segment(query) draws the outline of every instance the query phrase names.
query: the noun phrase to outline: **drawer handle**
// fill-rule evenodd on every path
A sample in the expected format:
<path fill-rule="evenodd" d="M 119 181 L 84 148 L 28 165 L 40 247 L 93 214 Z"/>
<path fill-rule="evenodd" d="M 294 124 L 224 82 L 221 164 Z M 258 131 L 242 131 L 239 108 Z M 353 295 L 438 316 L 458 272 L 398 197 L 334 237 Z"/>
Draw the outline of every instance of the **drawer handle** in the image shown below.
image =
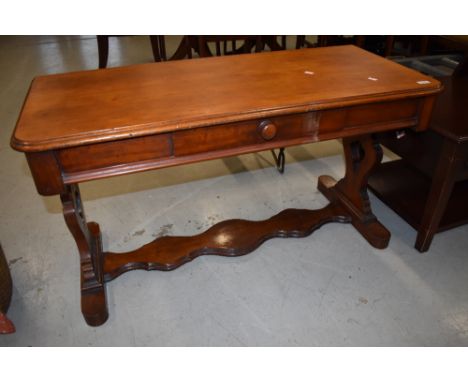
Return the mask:
<path fill-rule="evenodd" d="M 266 140 L 270 140 L 274 138 L 275 137 L 277 132 L 277 128 L 275 124 L 268 120 L 267 120 L 260 122 L 258 129 L 262 138 Z"/>

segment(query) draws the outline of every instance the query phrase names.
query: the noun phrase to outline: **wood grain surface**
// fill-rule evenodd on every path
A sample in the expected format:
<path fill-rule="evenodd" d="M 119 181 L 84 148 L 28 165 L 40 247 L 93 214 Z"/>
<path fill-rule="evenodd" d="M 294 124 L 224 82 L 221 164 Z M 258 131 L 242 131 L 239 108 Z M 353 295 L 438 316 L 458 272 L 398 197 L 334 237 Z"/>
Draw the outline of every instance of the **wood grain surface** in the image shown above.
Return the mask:
<path fill-rule="evenodd" d="M 440 90 L 440 83 L 436 80 L 353 46 L 332 47 L 283 51 L 147 64 L 116 68 L 43 76 L 34 79 L 19 118 L 11 143 L 13 148 L 22 151 L 41 151 L 166 132 L 224 123 L 332 108 L 433 94 Z"/>

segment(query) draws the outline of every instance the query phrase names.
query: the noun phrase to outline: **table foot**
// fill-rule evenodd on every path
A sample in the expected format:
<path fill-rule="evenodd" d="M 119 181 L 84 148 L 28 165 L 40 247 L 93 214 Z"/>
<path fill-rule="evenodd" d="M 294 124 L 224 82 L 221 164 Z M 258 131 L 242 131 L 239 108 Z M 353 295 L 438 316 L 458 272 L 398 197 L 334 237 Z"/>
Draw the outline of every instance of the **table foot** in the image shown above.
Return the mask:
<path fill-rule="evenodd" d="M 99 326 L 103 324 L 107 321 L 108 317 L 108 313 L 106 297 L 105 287 L 103 286 L 95 290 L 87 291 L 82 291 L 81 296 L 81 308 L 83 316 L 87 324 L 91 326 Z"/>
<path fill-rule="evenodd" d="M 340 204 L 344 209 L 351 223 L 360 234 L 374 247 L 380 249 L 386 248 L 388 245 L 390 237 L 390 232 L 377 220 L 374 215 L 370 216 L 355 208 L 353 206 L 349 199 L 336 187 L 335 187 L 338 182 L 331 177 L 325 175 L 319 177 L 318 184 L 318 188 L 326 198 L 332 202 Z"/>
<path fill-rule="evenodd" d="M 100 229 L 98 223 L 92 222 L 87 224 L 90 235 L 93 263 L 97 265 L 92 267 L 88 263 L 87 267 L 81 267 L 82 277 L 86 278 L 89 285 L 81 288 L 81 307 L 82 313 L 89 326 L 99 326 L 106 322 L 108 318 L 108 312 L 105 285 L 103 278 L 103 259 L 101 235 Z M 89 277 L 86 272 L 90 273 Z"/>
<path fill-rule="evenodd" d="M 380 162 L 383 155 L 381 147 L 372 135 L 364 135 L 362 136 L 343 138 L 343 145 L 346 169 L 344 178 L 337 182 L 333 178 L 326 176 L 320 176 L 318 184 L 318 188 L 324 195 L 327 199 L 340 205 L 347 211 L 353 225 L 370 244 L 375 247 L 381 249 L 387 247 L 391 234 L 376 218 L 372 212 L 367 190 L 368 177 L 372 170 L 376 168 Z"/>

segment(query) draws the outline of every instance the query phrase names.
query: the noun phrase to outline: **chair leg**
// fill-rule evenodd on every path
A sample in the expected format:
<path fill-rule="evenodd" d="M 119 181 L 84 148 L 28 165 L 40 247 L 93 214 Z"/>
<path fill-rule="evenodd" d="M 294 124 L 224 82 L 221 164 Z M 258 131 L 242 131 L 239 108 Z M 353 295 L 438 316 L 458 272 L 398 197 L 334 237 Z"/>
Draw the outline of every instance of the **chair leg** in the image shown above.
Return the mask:
<path fill-rule="evenodd" d="M 98 49 L 99 63 L 99 69 L 106 68 L 108 60 L 109 38 L 109 36 L 105 35 L 98 35 L 97 38 Z"/>
<path fill-rule="evenodd" d="M 271 152 L 275 161 L 275 163 L 276 167 L 280 174 L 282 174 L 284 173 L 285 165 L 285 159 L 284 148 L 280 148 L 278 154 L 276 154 L 275 150 L 271 150 Z"/>
<path fill-rule="evenodd" d="M 211 57 L 212 55 L 207 43 L 206 38 L 203 36 L 198 36 L 197 40 L 195 41 L 194 39 L 195 46 L 197 46 L 199 57 Z M 191 55 L 188 57 L 191 58 Z"/>
<path fill-rule="evenodd" d="M 286 38 L 287 36 L 286 35 L 282 35 L 281 38 L 281 45 L 282 49 L 286 50 L 287 49 Z"/>
<path fill-rule="evenodd" d="M 298 49 L 302 48 L 305 44 L 305 35 L 297 35 L 296 38 L 296 49 Z"/>
<path fill-rule="evenodd" d="M 319 35 L 317 38 L 317 46 L 319 47 L 323 47 L 328 46 L 329 42 L 329 36 L 327 35 Z"/>
<path fill-rule="evenodd" d="M 384 57 L 390 56 L 393 50 L 394 43 L 395 38 L 396 37 L 391 35 L 386 37 L 385 48 Z"/>
<path fill-rule="evenodd" d="M 261 52 L 264 48 L 264 43 L 261 35 L 257 35 L 255 38 L 255 51 L 256 53 Z"/>
<path fill-rule="evenodd" d="M 161 36 L 158 36 L 160 51 L 160 53 L 162 61 L 167 61 L 166 47 L 165 44 L 165 36 L 163 35 L 159 35 Z"/>
<path fill-rule="evenodd" d="M 150 41 L 152 49 L 152 51 L 155 63 L 156 62 L 161 62 L 162 60 L 161 48 L 159 43 L 160 37 L 161 36 L 158 36 L 150 35 Z"/>
<path fill-rule="evenodd" d="M 363 35 L 359 35 L 355 36 L 355 45 L 361 48 L 364 48 L 365 40 L 365 36 Z"/>
<path fill-rule="evenodd" d="M 420 40 L 420 48 L 419 55 L 427 55 L 429 43 L 430 36 L 421 36 Z"/>

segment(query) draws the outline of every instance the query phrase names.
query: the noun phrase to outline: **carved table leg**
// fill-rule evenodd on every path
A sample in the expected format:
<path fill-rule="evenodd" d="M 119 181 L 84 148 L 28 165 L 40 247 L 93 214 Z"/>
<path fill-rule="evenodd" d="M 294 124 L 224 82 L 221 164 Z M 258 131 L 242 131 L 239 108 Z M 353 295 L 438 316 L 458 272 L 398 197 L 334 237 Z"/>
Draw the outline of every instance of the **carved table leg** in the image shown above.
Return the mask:
<path fill-rule="evenodd" d="M 93 222 L 87 223 L 85 217 L 78 185 L 69 185 L 66 190 L 67 192 L 61 195 L 61 199 L 63 207 L 63 212 L 66 223 L 76 242 L 78 247 L 80 257 L 81 279 L 81 306 L 82 312 L 87 323 L 92 326 L 98 326 L 104 323 L 108 319 L 108 314 L 104 282 L 103 277 L 103 257 L 100 228 L 98 224 Z"/>
<path fill-rule="evenodd" d="M 372 212 L 367 191 L 367 181 L 370 173 L 380 162 L 382 158 L 382 150 L 380 146 L 371 135 L 343 139 L 343 143 L 346 168 L 345 177 L 338 182 L 328 176 L 323 176 L 319 177 L 318 188 L 331 202 L 337 203 L 345 208 L 351 219 L 351 223 L 364 237 L 372 246 L 381 249 L 387 247 L 390 237 L 390 233 L 376 218 Z"/>

